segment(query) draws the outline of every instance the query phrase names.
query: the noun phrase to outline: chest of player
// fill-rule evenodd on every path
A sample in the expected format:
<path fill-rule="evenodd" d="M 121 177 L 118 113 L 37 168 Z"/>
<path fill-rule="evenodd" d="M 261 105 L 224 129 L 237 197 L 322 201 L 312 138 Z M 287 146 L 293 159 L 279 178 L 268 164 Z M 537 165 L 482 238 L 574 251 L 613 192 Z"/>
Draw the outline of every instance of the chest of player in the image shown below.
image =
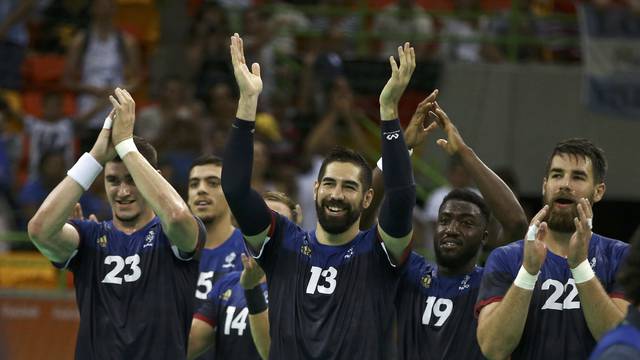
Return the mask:
<path fill-rule="evenodd" d="M 531 303 L 531 307 L 542 311 L 551 315 L 557 315 L 563 312 L 575 312 L 582 315 L 579 293 L 574 279 L 573 278 L 566 259 L 550 252 L 548 252 L 535 287 Z M 590 251 L 588 259 L 590 264 L 598 279 L 607 293 L 611 292 L 614 279 L 613 267 L 609 264 L 609 260 L 596 251 Z"/>
<path fill-rule="evenodd" d="M 100 235 L 92 246 L 94 252 L 93 261 L 93 273 L 94 281 L 103 288 L 115 290 L 127 288 L 141 282 L 147 283 L 151 281 L 162 281 L 163 275 L 168 270 L 167 261 L 173 261 L 170 244 L 160 233 L 161 229 L 153 227 L 143 232 L 139 232 L 129 235 L 118 232 L 106 232 Z"/>
<path fill-rule="evenodd" d="M 406 284 L 399 289 L 398 296 L 400 305 L 398 310 L 401 317 L 413 317 L 412 322 L 418 322 L 424 328 L 428 328 L 437 331 L 446 326 L 459 326 L 461 322 L 471 323 L 473 319 L 473 309 L 478 295 L 481 277 L 481 272 L 455 277 L 444 277 L 432 272 L 414 274 L 410 285 Z M 414 289 L 407 289 L 409 285 Z"/>

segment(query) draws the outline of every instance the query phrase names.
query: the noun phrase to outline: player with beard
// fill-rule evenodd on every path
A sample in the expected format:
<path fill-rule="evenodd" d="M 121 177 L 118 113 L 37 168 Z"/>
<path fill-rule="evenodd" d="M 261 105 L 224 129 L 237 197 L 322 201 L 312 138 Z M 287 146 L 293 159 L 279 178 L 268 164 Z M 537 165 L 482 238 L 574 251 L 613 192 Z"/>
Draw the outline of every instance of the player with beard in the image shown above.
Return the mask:
<path fill-rule="evenodd" d="M 75 358 L 81 359 L 182 359 L 186 357 L 188 334 L 193 312 L 194 294 L 198 270 L 197 258 L 204 242 L 205 230 L 200 221 L 196 219 L 179 195 L 156 169 L 157 155 L 155 150 L 148 142 L 133 136 L 136 104 L 126 90 L 115 89 L 116 98 L 110 97 L 114 107 L 90 153 L 85 153 L 67 173 L 67 177 L 50 193 L 29 223 L 28 232 L 31 239 L 41 252 L 59 267 L 69 268 L 73 273 L 80 319 Z M 104 165 L 106 195 L 112 208 L 113 220 L 104 222 L 76 219 L 67 221 L 80 197 L 102 170 Z"/>
<path fill-rule="evenodd" d="M 188 195 L 188 204 L 193 213 L 202 220 L 207 230 L 207 239 L 200 260 L 200 272 L 195 295 L 199 304 L 206 299 L 218 279 L 223 275 L 229 272 L 242 270 L 242 264 L 240 254 L 245 251 L 244 243 L 241 232 L 232 225 L 231 213 L 221 188 L 222 159 L 211 155 L 204 155 L 193 161 L 189 172 Z"/>
<path fill-rule="evenodd" d="M 192 359 L 213 346 L 209 352 L 214 358 L 223 359 L 267 359 L 269 355 L 270 338 L 267 305 L 267 289 L 263 270 L 257 264 L 254 259 L 242 254 L 243 270 L 231 272 L 224 275 L 209 294 L 207 300 L 194 315 L 189 340 L 188 358 Z M 297 214 L 301 214 L 300 207 L 285 194 L 278 192 L 266 192 L 263 196 L 268 207 L 293 222 L 300 225 L 302 218 Z M 209 359 L 208 355 L 202 355 L 201 358 Z M 250 322 L 247 330 L 247 318 Z"/>
<path fill-rule="evenodd" d="M 222 175 L 222 187 L 230 207 L 246 240 L 247 248 L 265 271 L 269 287 L 270 308 L 269 315 L 271 340 L 270 357 L 277 359 L 350 359 L 354 357 L 370 359 L 387 359 L 392 345 L 393 300 L 408 251 L 412 232 L 411 224 L 415 193 L 410 160 L 397 116 L 397 104 L 415 68 L 415 53 L 408 43 L 398 49 L 400 65 L 390 56 L 392 75 L 380 95 L 382 151 L 384 158 L 390 160 L 383 178 L 387 193 L 382 205 L 378 225 L 362 232 L 358 230 L 361 211 L 370 205 L 373 194 L 371 187 L 371 170 L 360 154 L 346 149 L 336 149 L 323 161 L 314 190 L 318 222 L 315 231 L 307 232 L 284 217 L 269 210 L 260 195 L 250 189 L 253 134 L 258 96 L 262 88 L 259 64 L 253 64 L 250 72 L 246 65 L 240 37 L 236 33 L 231 40 L 231 52 L 235 75 L 240 91 L 237 115 L 225 149 L 225 165 Z"/>
<path fill-rule="evenodd" d="M 485 199 L 467 189 L 455 189 L 445 197 L 439 209 L 434 248 L 436 257 L 436 265 L 412 251 L 395 300 L 398 323 L 398 359 L 483 359 L 476 338 L 476 322 L 473 311 L 479 288 L 483 269 L 476 265 L 479 253 L 487 241 L 491 207 L 502 229 L 497 241 L 501 243 L 515 241 L 526 231 L 527 223 L 526 217 L 516 197 L 505 183 L 489 168 L 482 161 L 464 141 L 460 133 L 444 111 L 434 102 L 438 91 L 434 92 L 421 102 L 405 132 L 408 146 L 414 147 L 422 143 L 434 125 L 424 128 L 423 124 L 428 113 L 447 135 L 447 140 L 441 139 L 436 142 L 450 155 L 457 158 L 474 181 Z"/>
<path fill-rule="evenodd" d="M 545 205 L 532 220 L 525 239 L 494 250 L 487 260 L 476 308 L 478 318 L 478 340 L 484 355 L 491 358 L 534 359 L 586 359 L 600 337 L 623 320 L 629 302 L 623 299 L 621 286 L 616 282 L 616 274 L 628 249 L 625 243 L 596 234 L 591 231 L 592 205 L 601 200 L 605 192 L 606 162 L 603 151 L 585 139 L 568 139 L 557 144 L 548 162 L 542 188 Z"/>

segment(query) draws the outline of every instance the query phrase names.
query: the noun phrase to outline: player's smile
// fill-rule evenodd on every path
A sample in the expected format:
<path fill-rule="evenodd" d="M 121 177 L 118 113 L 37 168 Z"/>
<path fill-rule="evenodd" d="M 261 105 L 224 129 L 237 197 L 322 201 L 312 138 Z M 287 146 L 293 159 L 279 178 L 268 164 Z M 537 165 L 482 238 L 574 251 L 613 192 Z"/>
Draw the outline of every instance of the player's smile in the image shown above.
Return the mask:
<path fill-rule="evenodd" d="M 464 245 L 464 241 L 460 239 L 452 237 L 445 237 L 441 239 L 440 239 L 438 244 L 441 249 L 444 250 L 455 250 L 460 248 Z"/>

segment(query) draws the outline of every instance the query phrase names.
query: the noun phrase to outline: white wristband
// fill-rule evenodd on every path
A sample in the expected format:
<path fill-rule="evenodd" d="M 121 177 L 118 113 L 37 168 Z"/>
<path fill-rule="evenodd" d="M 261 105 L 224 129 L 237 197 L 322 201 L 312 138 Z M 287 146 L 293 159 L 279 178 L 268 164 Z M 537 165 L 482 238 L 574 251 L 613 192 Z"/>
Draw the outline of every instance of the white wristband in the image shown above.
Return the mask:
<path fill-rule="evenodd" d="M 108 115 L 105 119 L 103 126 L 103 129 L 111 129 L 112 125 L 112 118 L 109 116 Z"/>
<path fill-rule="evenodd" d="M 137 152 L 138 150 L 134 143 L 133 138 L 129 138 L 127 139 L 122 141 L 116 145 L 115 144 L 115 149 L 120 159 L 124 159 L 124 156 L 130 152 Z"/>
<path fill-rule="evenodd" d="M 592 278 L 596 276 L 587 258 L 576 267 L 571 269 L 572 275 L 574 279 L 576 284 L 584 283 L 592 279 Z"/>
<path fill-rule="evenodd" d="M 540 272 L 535 275 L 531 275 L 522 265 L 516 277 L 513 282 L 514 285 L 523 289 L 529 290 L 533 290 L 534 288 Z"/>
<path fill-rule="evenodd" d="M 382 158 L 381 156 L 377 162 L 377 168 L 381 170 L 379 171 L 384 171 L 382 170 L 383 168 Z M 413 149 L 408 149 L 409 155 L 410 156 L 412 155 L 413 151 Z"/>
<path fill-rule="evenodd" d="M 538 230 L 538 226 L 536 225 L 530 225 L 527 232 L 526 236 L 526 240 L 529 241 L 535 241 L 536 239 L 537 234 Z"/>
<path fill-rule="evenodd" d="M 79 184 L 85 191 L 88 190 L 95 179 L 100 173 L 103 169 L 102 165 L 90 154 L 85 152 L 75 164 L 72 168 L 68 170 L 67 175 Z"/>

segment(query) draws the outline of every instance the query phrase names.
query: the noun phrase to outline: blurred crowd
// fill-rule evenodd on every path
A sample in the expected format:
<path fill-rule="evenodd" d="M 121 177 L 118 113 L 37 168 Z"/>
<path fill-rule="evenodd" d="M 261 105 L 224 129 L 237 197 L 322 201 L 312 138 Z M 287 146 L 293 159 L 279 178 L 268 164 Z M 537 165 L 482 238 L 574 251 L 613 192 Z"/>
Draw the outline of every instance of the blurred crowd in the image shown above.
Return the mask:
<path fill-rule="evenodd" d="M 336 144 L 362 149 L 372 161 L 378 156 L 377 133 L 367 132 L 367 125 L 377 123 L 376 97 L 355 91 L 344 65 L 352 61 L 385 62 L 402 41 L 412 41 L 419 60 L 437 62 L 545 62 L 580 63 L 574 1 L 565 0 L 499 0 L 375 1 L 181 0 L 2 0 L 0 6 L 0 231 L 21 230 L 51 189 L 65 176 L 66 171 L 94 140 L 110 107 L 107 96 L 118 86 L 133 92 L 137 103 L 136 134 L 149 139 L 159 150 L 162 174 L 183 194 L 187 191 L 187 173 L 191 160 L 201 153 L 219 154 L 236 111 L 237 95 L 228 54 L 229 37 L 234 31 L 243 34 L 247 59 L 261 64 L 264 87 L 257 119 L 257 138 L 254 158 L 253 185 L 258 191 L 277 190 L 294 195 L 305 210 L 305 227 L 315 226 L 314 206 L 308 189 L 315 179 L 320 157 Z M 94 214 L 102 220 L 112 217 L 100 181 L 80 199 L 85 214 Z M 593 3 L 601 7 L 629 7 L 637 12 L 640 2 L 598 0 Z"/>

